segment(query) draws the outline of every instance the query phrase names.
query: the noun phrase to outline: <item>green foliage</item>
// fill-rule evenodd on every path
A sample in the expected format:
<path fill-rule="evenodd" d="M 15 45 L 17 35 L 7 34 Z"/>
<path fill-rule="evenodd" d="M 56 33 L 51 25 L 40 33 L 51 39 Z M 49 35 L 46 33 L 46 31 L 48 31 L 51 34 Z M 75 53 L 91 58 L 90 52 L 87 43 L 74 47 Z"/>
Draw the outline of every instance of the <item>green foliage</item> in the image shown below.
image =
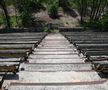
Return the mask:
<path fill-rule="evenodd" d="M 5 0 L 5 1 L 8 6 L 13 4 L 13 1 L 15 0 Z"/>
<path fill-rule="evenodd" d="M 108 14 L 106 14 L 106 16 L 105 14 L 101 20 L 100 20 L 102 28 L 103 32 L 104 31 L 108 30 Z"/>
<path fill-rule="evenodd" d="M 53 3 L 53 4 L 49 6 L 49 10 L 47 11 L 49 11 L 49 15 L 54 18 L 56 18 L 58 13 L 58 5 L 55 3 Z"/>
<path fill-rule="evenodd" d="M 108 10 L 107 12 L 108 6 L 108 0 L 76 0 L 76 2 L 75 2 L 77 6 L 77 8 L 80 14 L 81 18 L 81 24 L 83 24 L 83 25 L 94 29 L 105 30 L 108 28 L 107 24 L 108 26 L 108 13 L 107 15 Z"/>
<path fill-rule="evenodd" d="M 89 27 L 93 29 L 101 29 L 101 22 L 99 21 L 92 20 L 87 23 L 84 24 L 86 25 L 84 26 Z"/>
<path fill-rule="evenodd" d="M 31 1 L 29 0 L 16 0 L 17 6 L 16 6 L 20 14 L 21 22 L 22 20 L 22 25 L 25 27 L 31 27 L 32 25 L 33 19 L 32 21 L 33 17 L 32 19 L 32 14 L 30 5 Z"/>
<path fill-rule="evenodd" d="M 1 13 L 0 15 L 0 25 L 3 25 L 4 21 L 3 15 Z"/>
<path fill-rule="evenodd" d="M 3 11 L 6 23 L 6 27 L 9 28 L 11 27 L 10 18 L 7 8 L 7 5 L 5 0 L 0 0 L 0 6 Z"/>
<path fill-rule="evenodd" d="M 67 9 L 76 8 L 79 12 L 81 18 L 81 22 L 84 26 L 91 27 L 95 29 L 99 29 L 106 30 L 108 27 L 108 0 L 0 0 L 0 7 L 3 9 L 4 13 L 4 18 L 1 14 L 0 17 L 0 25 L 5 24 L 10 27 L 12 24 L 12 27 L 18 26 L 29 27 L 37 25 L 38 20 L 37 22 L 33 17 L 34 10 L 36 12 L 41 11 L 39 10 L 46 8 L 44 9 L 48 10 L 49 15 L 53 18 L 56 18 L 58 15 L 58 8 L 61 7 L 66 11 Z M 7 7 L 7 6 L 12 5 L 16 8 L 16 12 L 18 11 L 15 16 L 12 16 L 10 20 L 10 18 L 8 14 Z"/>
<path fill-rule="evenodd" d="M 98 20 L 91 20 L 87 23 L 85 23 L 85 26 L 88 27 L 98 30 L 105 31 L 107 31 L 108 27 L 108 15 L 106 13 L 101 19 L 97 21 Z"/>
<path fill-rule="evenodd" d="M 21 22 L 20 17 L 17 17 L 18 21 L 17 23 L 16 16 L 12 16 L 11 19 L 11 25 L 12 27 L 16 27 L 21 25 L 21 23 L 20 20 Z"/>
<path fill-rule="evenodd" d="M 48 27 L 44 27 L 44 32 L 49 32 L 49 31 Z"/>
<path fill-rule="evenodd" d="M 71 1 L 69 0 L 59 0 L 59 6 L 63 8 L 63 9 L 67 9 L 71 7 L 71 4 L 72 0 Z"/>

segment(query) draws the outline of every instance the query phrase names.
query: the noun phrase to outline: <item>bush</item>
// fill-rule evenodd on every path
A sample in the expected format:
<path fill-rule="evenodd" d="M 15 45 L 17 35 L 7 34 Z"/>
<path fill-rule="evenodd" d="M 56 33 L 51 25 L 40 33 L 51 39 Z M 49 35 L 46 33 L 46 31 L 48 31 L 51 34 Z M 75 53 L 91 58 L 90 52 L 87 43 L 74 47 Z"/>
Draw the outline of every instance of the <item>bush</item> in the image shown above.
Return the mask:
<path fill-rule="evenodd" d="M 71 7 L 71 3 L 70 2 L 72 1 L 66 0 L 59 0 L 59 6 L 63 8 L 65 10 L 69 9 Z"/>
<path fill-rule="evenodd" d="M 49 15 L 53 18 L 57 18 L 58 14 L 58 4 L 56 3 L 54 3 L 50 5 L 48 9 Z"/>
<path fill-rule="evenodd" d="M 108 15 L 107 14 L 104 16 L 103 17 L 100 21 L 101 21 L 102 30 L 104 31 L 108 31 Z"/>

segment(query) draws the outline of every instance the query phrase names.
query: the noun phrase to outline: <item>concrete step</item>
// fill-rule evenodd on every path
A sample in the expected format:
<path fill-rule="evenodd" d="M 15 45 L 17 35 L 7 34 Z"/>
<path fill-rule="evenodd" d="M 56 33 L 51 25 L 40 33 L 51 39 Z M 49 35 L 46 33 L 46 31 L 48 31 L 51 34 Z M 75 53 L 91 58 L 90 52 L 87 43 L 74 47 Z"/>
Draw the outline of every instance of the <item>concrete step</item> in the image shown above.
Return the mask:
<path fill-rule="evenodd" d="M 30 55 L 28 59 L 34 59 L 32 58 L 37 59 L 82 59 L 77 55 L 37 55 L 33 54 L 31 55 Z"/>
<path fill-rule="evenodd" d="M 31 72 L 26 71 L 22 71 L 18 76 L 19 76 L 19 81 L 17 82 L 31 83 L 29 82 L 34 83 L 67 83 L 72 82 L 70 83 L 81 82 L 86 82 L 97 81 L 101 81 L 106 79 L 101 79 L 100 76 L 95 72 L 93 71 L 89 72 L 91 71 L 83 72 L 69 71 L 71 72 L 67 71 L 63 72 L 35 72 L 29 71 Z"/>
<path fill-rule="evenodd" d="M 49 34 L 42 42 L 34 51 L 33 54 L 30 55 L 28 59 L 29 62 L 23 63 L 21 64 L 20 69 L 21 71 L 17 74 L 18 76 L 18 80 L 13 80 L 8 90 L 107 90 L 108 86 L 107 83 L 106 85 L 107 80 L 102 78 L 94 71 L 93 71 L 90 63 L 84 63 L 84 59 L 79 56 L 78 55 L 78 54 L 75 47 L 71 44 L 68 41 L 65 37 L 60 34 Z"/>
<path fill-rule="evenodd" d="M 73 48 L 75 47 L 72 45 L 63 45 L 55 44 L 55 46 L 52 42 L 52 44 L 44 45 L 45 44 L 41 45 L 43 44 L 38 45 L 41 47 L 70 47 L 68 48 L 72 47 L 70 48 L 74 47 Z"/>
<path fill-rule="evenodd" d="M 46 46 L 45 47 L 43 46 L 38 46 L 37 49 L 41 48 L 44 49 L 75 49 L 73 47 L 67 46 L 59 46 L 61 47 L 55 46 L 50 47 Z"/>
<path fill-rule="evenodd" d="M 81 63 L 64 63 L 66 64 L 62 63 L 34 63 L 36 64 L 32 63 L 29 63 L 27 64 L 22 65 L 24 64 L 20 65 L 22 66 L 22 69 L 23 67 L 25 71 L 36 72 L 54 72 L 65 71 L 63 72 L 70 71 L 88 71 L 92 70 L 91 64 Z"/>
<path fill-rule="evenodd" d="M 28 59 L 29 63 L 84 63 L 84 59 Z"/>
<path fill-rule="evenodd" d="M 60 45 L 58 44 L 63 45 L 73 45 L 68 42 L 55 42 L 51 41 L 53 42 L 49 42 L 45 41 L 47 42 L 43 42 L 40 44 L 53 44 L 51 43 L 56 44 L 57 44 Z"/>
<path fill-rule="evenodd" d="M 58 45 L 60 44 L 56 45 L 58 44 L 54 45 L 53 44 L 51 45 L 38 45 L 41 47 L 64 47 L 68 48 L 66 47 L 71 48 L 75 48 L 73 46 L 69 45 Z"/>
<path fill-rule="evenodd" d="M 33 50 L 36 52 L 78 52 L 72 49 L 37 49 L 37 48 Z"/>
<path fill-rule="evenodd" d="M 46 84 L 40 83 L 41 84 L 33 83 L 35 84 L 25 83 L 15 83 L 11 84 L 10 88 L 8 89 L 11 90 L 107 90 L 108 86 L 107 85 L 103 86 L 99 84 L 101 83 L 101 84 L 105 82 L 103 81 L 98 83 L 97 80 L 96 82 L 92 82 L 82 83 L 84 82 L 80 83 L 68 83 L 64 84 L 66 83 L 62 84 L 63 83 L 59 84 L 57 83 L 53 84 L 55 83 L 50 84 Z"/>
<path fill-rule="evenodd" d="M 49 42 L 68 42 L 69 44 L 69 41 L 68 40 L 63 38 L 61 39 L 55 39 L 57 38 L 53 39 L 46 39 L 46 38 L 42 41 Z"/>
<path fill-rule="evenodd" d="M 77 56 L 78 52 L 49 52 L 45 51 L 47 52 L 33 52 L 33 54 L 40 55 L 75 55 L 76 54 Z"/>
<path fill-rule="evenodd" d="M 43 42 L 50 42 L 48 43 L 53 42 L 65 42 L 69 43 L 69 41 L 63 38 L 64 39 L 44 39 Z"/>

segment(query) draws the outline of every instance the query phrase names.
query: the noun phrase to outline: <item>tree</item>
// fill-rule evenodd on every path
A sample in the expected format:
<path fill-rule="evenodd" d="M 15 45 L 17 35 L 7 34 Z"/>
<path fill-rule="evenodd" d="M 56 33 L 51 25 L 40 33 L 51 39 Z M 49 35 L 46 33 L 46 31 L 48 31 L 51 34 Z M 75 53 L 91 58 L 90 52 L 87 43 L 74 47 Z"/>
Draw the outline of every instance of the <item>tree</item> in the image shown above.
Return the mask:
<path fill-rule="evenodd" d="M 32 15 L 31 7 L 30 6 L 31 0 L 16 0 L 16 7 L 19 12 L 21 20 L 22 20 L 22 24 L 24 27 L 28 27 L 32 26 L 33 22 Z"/>
<path fill-rule="evenodd" d="M 7 10 L 6 4 L 4 0 L 0 0 L 0 5 L 4 12 L 5 17 L 7 26 L 7 28 L 10 28 L 11 27 L 10 18 L 10 17 Z"/>
<path fill-rule="evenodd" d="M 70 8 L 71 6 L 70 1 L 68 0 L 59 0 L 59 6 L 63 8 L 64 10 Z"/>

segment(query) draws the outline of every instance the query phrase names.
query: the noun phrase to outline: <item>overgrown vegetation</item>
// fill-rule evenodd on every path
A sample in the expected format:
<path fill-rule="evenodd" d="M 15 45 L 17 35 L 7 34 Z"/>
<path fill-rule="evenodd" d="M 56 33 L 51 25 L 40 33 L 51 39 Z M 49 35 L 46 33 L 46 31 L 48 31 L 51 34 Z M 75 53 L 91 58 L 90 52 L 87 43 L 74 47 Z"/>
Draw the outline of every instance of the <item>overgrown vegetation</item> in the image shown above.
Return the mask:
<path fill-rule="evenodd" d="M 107 15 L 108 11 L 108 0 L 76 0 L 77 7 L 79 11 L 81 18 L 81 24 L 83 24 L 88 27 L 95 29 L 99 29 L 104 31 L 108 29 L 106 28 L 108 23 L 108 13 Z"/>
<path fill-rule="evenodd" d="M 89 27 L 95 29 L 103 30 L 103 31 L 107 30 L 108 25 L 108 0 L 0 0 L 0 8 L 1 8 L 3 12 L 1 12 L 0 17 L 0 25 L 4 25 L 3 24 L 8 28 L 15 27 L 34 27 L 38 23 L 37 19 L 33 17 L 33 13 L 37 13 L 38 12 L 42 9 L 43 10 L 48 10 L 48 12 L 52 19 L 53 18 L 57 18 L 58 16 L 58 12 L 59 6 L 61 9 L 62 7 L 64 11 L 70 10 L 74 8 L 75 9 L 79 12 L 81 18 L 80 19 L 80 23 L 86 27 Z M 14 15 L 10 15 L 10 13 L 8 11 L 8 7 L 12 5 L 14 8 L 15 6 L 15 13 Z"/>
<path fill-rule="evenodd" d="M 56 18 L 58 13 L 58 6 L 59 8 L 58 4 L 58 0 L 52 1 L 54 0 L 50 1 L 49 1 L 47 5 L 49 14 L 52 18 Z"/>

